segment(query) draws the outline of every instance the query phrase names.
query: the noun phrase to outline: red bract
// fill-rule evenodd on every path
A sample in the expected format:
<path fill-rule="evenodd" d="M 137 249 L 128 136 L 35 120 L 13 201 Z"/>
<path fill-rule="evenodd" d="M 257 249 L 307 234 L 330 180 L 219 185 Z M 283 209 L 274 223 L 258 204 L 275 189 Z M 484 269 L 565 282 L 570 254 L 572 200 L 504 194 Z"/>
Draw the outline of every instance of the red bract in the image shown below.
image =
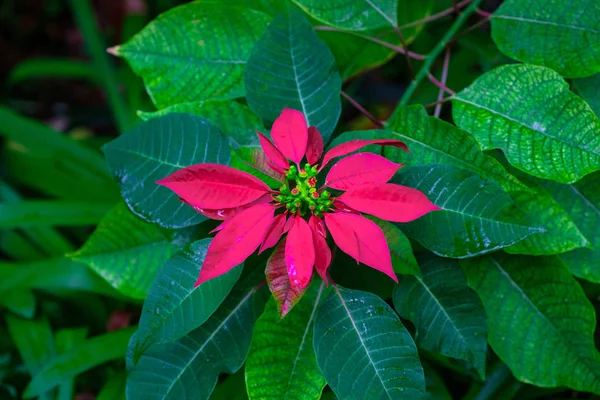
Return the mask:
<path fill-rule="evenodd" d="M 327 164 L 334 159 L 354 152 L 368 145 L 393 146 L 408 150 L 405 144 L 396 140 L 355 140 L 335 146 L 323 156 L 324 145 L 321 135 L 315 127 L 307 127 L 305 117 L 298 111 L 285 108 L 273 125 L 271 133 L 275 145 L 263 133 L 258 133 L 263 161 L 253 165 L 260 169 L 261 164 L 269 175 L 281 173 L 282 186 L 277 190 L 272 190 L 252 175 L 229 167 L 211 164 L 201 164 L 179 170 L 158 182 L 174 191 L 181 199 L 209 218 L 224 220 L 210 246 L 196 285 L 225 273 L 242 262 L 260 247 L 260 252 L 275 246 L 275 251 L 267 263 L 266 273 L 270 288 L 279 306 L 281 316 L 285 315 L 300 298 L 310 283 L 314 267 L 324 282 L 329 283 L 328 269 L 333 255 L 327 242 L 327 229 L 338 247 L 357 261 L 384 273 L 397 282 L 392 266 L 388 244 L 382 231 L 376 224 L 360 215 L 360 211 L 393 222 L 408 222 L 439 208 L 430 202 L 424 194 L 414 189 L 387 183 L 402 165 L 394 163 L 379 155 L 368 153 L 358 153 L 342 159 L 332 166 L 321 188 L 317 188 L 318 172 Z M 329 192 L 325 187 L 344 192 L 338 195 Z M 302 166 L 303 158 L 308 162 Z"/>

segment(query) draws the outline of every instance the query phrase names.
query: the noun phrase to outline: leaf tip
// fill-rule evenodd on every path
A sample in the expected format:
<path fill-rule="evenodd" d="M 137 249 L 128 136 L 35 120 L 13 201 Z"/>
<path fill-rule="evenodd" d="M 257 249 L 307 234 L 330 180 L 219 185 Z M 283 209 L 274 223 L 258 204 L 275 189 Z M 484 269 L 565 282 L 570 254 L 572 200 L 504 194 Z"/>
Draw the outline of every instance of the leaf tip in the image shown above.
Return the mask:
<path fill-rule="evenodd" d="M 119 53 L 120 45 L 118 45 L 106 49 L 107 53 L 108 53 L 114 56 L 119 57 L 120 55 Z"/>

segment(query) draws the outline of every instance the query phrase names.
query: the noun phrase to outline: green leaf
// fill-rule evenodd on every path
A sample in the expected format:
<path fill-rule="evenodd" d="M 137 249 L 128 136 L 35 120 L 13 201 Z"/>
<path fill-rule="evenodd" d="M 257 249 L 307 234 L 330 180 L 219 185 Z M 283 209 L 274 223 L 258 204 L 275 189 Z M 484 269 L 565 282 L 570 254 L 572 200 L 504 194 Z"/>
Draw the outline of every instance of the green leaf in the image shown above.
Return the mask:
<path fill-rule="evenodd" d="M 403 163 L 407 166 L 412 166 L 434 164 L 444 164 L 451 165 L 477 173 L 481 177 L 495 182 L 507 191 L 528 190 L 527 186 L 506 171 L 499 162 L 484 153 L 470 134 L 448 123 L 437 118 L 428 116 L 426 110 L 420 105 L 414 105 L 401 108 L 388 122 L 385 130 L 360 131 L 348 132 L 341 135 L 333 141 L 332 146 L 353 139 L 394 139 L 403 141 L 408 147 L 410 152 L 390 147 L 384 149 L 385 156 L 391 160 Z"/>
<path fill-rule="evenodd" d="M 600 118 L 600 73 L 599 73 L 586 78 L 576 79 L 572 80 L 572 85 L 575 92 L 579 94 L 588 104 L 592 109 L 596 116 Z"/>
<path fill-rule="evenodd" d="M 247 288 L 244 283 L 238 286 L 210 319 L 204 324 L 176 342 L 155 345 L 142 355 L 136 366 L 128 375 L 127 400 L 157 400 L 208 399 L 216 384 L 220 373 L 234 373 L 243 365 L 250 347 L 252 330 L 257 316 L 254 310 L 258 302 L 254 295 L 260 287 Z"/>
<path fill-rule="evenodd" d="M 550 193 L 554 200 L 567 212 L 578 228 L 585 236 L 591 245 L 591 248 L 578 249 L 558 255 L 560 258 L 574 275 L 592 282 L 600 283 L 600 232 L 597 228 L 600 224 L 600 173 L 594 173 L 571 185 L 564 185 L 549 181 L 542 182 L 542 186 Z"/>
<path fill-rule="evenodd" d="M 493 39 L 503 53 L 522 62 L 540 65 L 552 68 L 564 76 L 571 78 L 588 76 L 600 71 L 600 7 L 595 0 L 580 0 L 576 4 L 558 0 L 507 0 L 494 12 L 491 20 Z"/>
<path fill-rule="evenodd" d="M 249 400 L 246 388 L 244 369 L 242 369 L 218 383 L 210 397 L 210 400 Z"/>
<path fill-rule="evenodd" d="M 327 45 L 319 39 L 308 21 L 297 11 L 292 10 L 275 18 L 266 32 L 256 44 L 249 59 L 245 75 L 246 95 L 248 104 L 255 113 L 269 121 L 274 121 L 285 107 L 302 111 L 309 126 L 316 126 L 326 142 L 335 128 L 341 112 L 341 78 L 335 66 L 335 61 Z"/>
<path fill-rule="evenodd" d="M 134 331 L 133 327 L 124 329 L 100 335 L 87 340 L 81 344 L 52 359 L 39 373 L 37 373 L 27 387 L 23 395 L 24 398 L 32 398 L 54 387 L 66 379 L 72 378 L 83 372 L 109 361 L 124 358 L 128 341 Z"/>
<path fill-rule="evenodd" d="M 118 372 L 110 378 L 103 387 L 99 393 L 95 400 L 126 400 L 125 392 L 126 388 L 126 380 L 127 376 L 125 372 Z"/>
<path fill-rule="evenodd" d="M 281 319 L 277 304 L 273 297 L 269 300 L 262 315 L 257 321 L 253 332 L 252 343 L 245 368 L 246 381 L 249 398 L 253 400 L 266 399 L 307 400 L 311 399 L 318 400 L 326 383 L 317 363 L 313 346 L 313 331 L 315 314 L 322 298 L 328 293 L 322 280 L 316 279 L 305 293 L 300 301 L 291 312 Z"/>
<path fill-rule="evenodd" d="M 405 233 L 436 254 L 447 257 L 458 258 L 472 257 L 510 246 L 531 235 L 543 232 L 542 228 L 528 225 L 521 213 L 514 207 L 510 198 L 502 189 L 492 182 L 483 180 L 471 172 L 447 165 L 427 165 L 400 169 L 401 173 L 393 177 L 393 182 L 417 189 L 427 195 L 430 200 L 443 209 L 428 214 L 412 222 L 398 225 Z"/>
<path fill-rule="evenodd" d="M 56 332 L 55 337 L 55 345 L 58 356 L 77 346 L 84 342 L 88 332 L 87 328 L 75 328 L 73 329 L 62 329 Z M 68 379 L 59 386 L 57 400 L 72 400 L 74 397 L 74 379 Z"/>
<path fill-rule="evenodd" d="M 462 261 L 469 285 L 477 292 L 483 303 L 489 319 L 489 342 L 494 351 L 511 370 L 514 376 L 521 381 L 544 387 L 564 386 L 580 391 L 600 392 L 600 355 L 595 348 L 593 336 L 596 323 L 594 310 L 576 281 L 556 257 L 514 257 L 499 253 L 492 256 Z"/>
<path fill-rule="evenodd" d="M 136 74 L 143 77 L 147 90 L 158 109 L 181 103 L 200 101 L 211 99 L 230 99 L 244 96 L 243 75 L 247 60 L 255 43 L 264 31 L 270 19 L 267 15 L 257 11 L 239 7 L 231 7 L 218 1 L 204 1 L 182 5 L 162 14 L 126 43 L 113 49 L 115 53 L 126 59 Z"/>
<path fill-rule="evenodd" d="M 471 86 L 456 94 L 453 99 L 453 118 L 458 126 L 472 133 L 484 150 L 501 148 L 512 165 L 532 175 L 565 183 L 571 183 L 600 168 L 600 122 L 583 100 L 568 90 L 568 85 L 560 75 L 547 68 L 530 65 L 507 65 L 495 69 L 478 78 Z"/>
<path fill-rule="evenodd" d="M 173 113 L 189 113 L 206 119 L 210 121 L 223 133 L 228 136 L 233 145 L 237 146 L 260 145 L 255 130 L 263 132 L 265 129 L 260 119 L 246 106 L 234 101 L 218 101 L 213 101 L 180 103 L 154 112 L 146 112 L 138 111 L 138 115 L 143 121 Z"/>
<path fill-rule="evenodd" d="M 69 255 L 71 259 L 84 263 L 90 267 L 116 289 L 127 296 L 139 299 L 144 299 L 158 271 L 169 258 L 189 240 L 191 234 L 187 231 L 169 231 L 156 225 L 144 221 L 133 214 L 124 203 L 120 203 L 107 213 L 96 229 L 81 249 Z"/>
<path fill-rule="evenodd" d="M 0 307 L 4 307 L 21 317 L 28 319 L 33 318 L 35 314 L 36 300 L 32 291 L 24 289 L 18 289 L 6 292 L 0 296 Z"/>
<path fill-rule="evenodd" d="M 96 82 L 96 74 L 90 63 L 72 60 L 73 59 L 51 58 L 32 58 L 20 62 L 11 69 L 7 80 L 8 84 L 13 85 L 32 79 L 45 78 L 74 79 L 80 79 L 92 82 Z"/>
<path fill-rule="evenodd" d="M 453 398 L 446 387 L 444 381 L 435 370 L 435 369 L 427 364 L 423 363 L 424 373 L 425 371 L 426 386 L 427 392 L 424 400 L 453 400 Z"/>
<path fill-rule="evenodd" d="M 389 248 L 393 269 L 396 274 L 420 275 L 421 273 L 416 260 L 413 254 L 411 245 L 409 240 L 400 229 L 391 223 L 372 216 L 365 216 L 375 223 L 383 232 Z"/>
<path fill-rule="evenodd" d="M 328 2 L 324 2 L 320 0 L 292 0 L 297 5 L 314 18 L 328 25 L 334 26 L 343 29 L 357 31 L 361 31 L 386 27 L 397 26 L 398 14 L 398 0 L 366 0 L 362 1 L 350 0 L 335 0 Z"/>
<path fill-rule="evenodd" d="M 227 273 L 195 287 L 195 283 L 198 277 L 212 239 L 204 239 L 192 243 L 171 258 L 160 271 L 145 300 L 136 337 L 136 342 L 133 359 L 135 363 L 144 351 L 153 344 L 177 340 L 202 324 L 209 318 L 229 293 L 242 272 L 242 264 Z"/>
<path fill-rule="evenodd" d="M 86 202 L 79 202 L 56 200 L 27 200 L 27 201 L 0 203 L 0 229 L 53 225 L 66 226 L 71 226 L 90 225 L 98 223 L 110 208 L 113 204 L 97 204 Z"/>
<path fill-rule="evenodd" d="M 485 380 L 485 362 L 487 346 L 487 319 L 481 302 L 477 296 L 468 286 L 459 264 L 453 260 L 431 257 L 421 264 L 422 277 L 414 276 L 403 276 L 399 286 L 395 288 L 393 297 L 394 305 L 400 316 L 413 322 L 417 331 L 415 340 L 418 346 L 427 350 L 440 353 L 446 356 L 465 360 L 473 365 L 481 377 Z"/>
<path fill-rule="evenodd" d="M 267 184 L 271 189 L 279 189 L 283 183 L 280 179 L 283 175 L 273 169 L 269 164 L 269 160 L 262 149 L 259 147 L 240 147 L 242 148 L 232 149 L 231 160 L 230 165 L 235 168 L 248 173 L 258 178 Z"/>
<path fill-rule="evenodd" d="M 370 293 L 338 287 L 327 298 L 317 312 L 314 334 L 314 346 L 318 364 L 329 385 L 339 399 L 410 399 L 421 398 L 425 393 L 425 380 L 416 347 L 410 335 L 392 309 L 380 298 Z"/>
<path fill-rule="evenodd" d="M 121 187 L 122 194 L 127 204 L 133 212 L 150 222 L 154 222 L 164 227 L 181 228 L 199 223 L 206 219 L 191 207 L 181 202 L 175 194 L 167 188 L 156 184 L 156 181 L 169 175 L 179 169 L 200 163 L 211 163 L 228 164 L 230 156 L 226 137 L 213 125 L 202 118 L 186 114 L 168 114 L 168 115 L 148 121 L 127 132 L 103 147 L 106 158 Z"/>

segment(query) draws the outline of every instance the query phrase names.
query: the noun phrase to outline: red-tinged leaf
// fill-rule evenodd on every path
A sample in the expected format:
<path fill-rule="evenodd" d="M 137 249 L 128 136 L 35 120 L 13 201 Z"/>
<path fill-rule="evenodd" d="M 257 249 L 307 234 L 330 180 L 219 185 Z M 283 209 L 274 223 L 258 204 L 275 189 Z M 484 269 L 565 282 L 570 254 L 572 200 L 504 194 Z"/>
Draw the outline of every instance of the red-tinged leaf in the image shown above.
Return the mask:
<path fill-rule="evenodd" d="M 312 126 L 308 128 L 308 139 L 307 143 L 306 154 L 307 162 L 312 165 L 316 164 L 321 158 L 324 150 L 324 146 L 323 139 L 320 133 L 316 127 Z"/>
<path fill-rule="evenodd" d="M 368 145 L 375 144 L 375 145 L 399 147 L 408 152 L 407 146 L 403 142 L 396 140 L 385 140 L 387 139 L 371 140 L 355 139 L 336 146 L 329 150 L 325 155 L 322 163 L 320 169 L 324 168 L 329 162 L 335 158 L 354 152 Z"/>
<path fill-rule="evenodd" d="M 269 204 L 259 204 L 245 210 L 225 222 L 223 227 L 215 237 L 209 246 L 206 257 L 195 286 L 199 285 L 208 280 L 224 274 L 241 263 L 258 248 L 274 218 L 274 208 Z"/>
<path fill-rule="evenodd" d="M 258 147 L 245 147 L 237 151 L 243 151 L 244 156 L 236 160 L 255 169 L 280 182 L 285 182 L 285 169 L 280 167 L 270 160 L 264 152 L 262 148 Z M 240 169 L 244 170 L 242 166 Z"/>
<path fill-rule="evenodd" d="M 260 144 L 265 154 L 271 162 L 277 166 L 279 170 L 285 170 L 289 168 L 289 163 L 285 156 L 277 149 L 266 136 L 261 133 L 257 131 L 257 134 L 259 138 Z"/>
<path fill-rule="evenodd" d="M 360 215 L 345 213 L 324 213 L 326 225 L 339 248 L 359 262 L 371 267 L 389 276 L 397 283 L 398 281 L 392 267 L 390 253 L 388 245 L 384 235 L 380 228 L 373 222 Z"/>
<path fill-rule="evenodd" d="M 306 120 L 303 114 L 299 111 L 291 109 L 285 108 L 280 115 L 274 122 L 271 131 L 271 135 L 278 149 L 284 156 L 298 164 L 304 156 L 306 151 L 308 136 L 308 130 Z"/>
<path fill-rule="evenodd" d="M 284 227 L 284 233 L 288 233 L 291 228 L 295 220 L 293 217 L 290 217 L 287 221 Z"/>
<path fill-rule="evenodd" d="M 269 288 L 277 303 L 280 315 L 280 319 L 284 317 L 301 298 L 304 293 L 306 288 L 303 291 L 299 286 L 292 287 L 290 281 L 287 270 L 285 254 L 286 242 L 286 238 L 276 246 L 274 251 L 268 260 L 265 272 L 267 281 Z"/>
<path fill-rule="evenodd" d="M 255 177 L 247 173 L 228 166 L 217 164 L 197 164 L 177 171 L 167 177 L 156 182 L 159 184 L 168 187 L 187 203 L 194 207 L 210 209 L 218 209 L 233 208 L 251 203 L 270 191 L 267 185 Z"/>
<path fill-rule="evenodd" d="M 286 224 L 286 214 L 281 214 L 276 216 L 268 230 L 259 251 L 259 254 L 265 250 L 275 246 L 283 234 L 284 232 L 284 227 Z"/>
<path fill-rule="evenodd" d="M 429 200 L 426 195 L 415 189 L 395 184 L 372 184 L 350 188 L 337 199 L 350 207 L 361 212 L 375 216 L 382 219 L 394 222 L 409 222 L 418 218 L 432 211 L 441 209 Z"/>
<path fill-rule="evenodd" d="M 287 269 L 291 287 L 297 287 L 303 290 L 309 285 L 315 261 L 315 252 L 311 230 L 306 221 L 299 216 L 295 216 L 293 225 L 287 235 L 285 254 Z"/>
<path fill-rule="evenodd" d="M 328 269 L 331 263 L 332 257 L 331 251 L 326 241 L 326 231 L 324 223 L 321 219 L 315 216 L 311 216 L 308 223 L 312 233 L 313 241 L 315 252 L 315 268 L 317 272 L 326 284 L 328 285 L 329 281 L 327 274 Z"/>
<path fill-rule="evenodd" d="M 271 200 L 271 194 L 267 194 L 262 196 L 256 200 L 248 204 L 233 208 L 217 209 L 219 210 L 194 207 L 199 213 L 211 219 L 218 220 L 226 220 L 231 218 L 240 212 L 248 208 L 258 204 L 268 204 Z M 220 229 L 215 228 L 215 231 Z"/>
<path fill-rule="evenodd" d="M 333 165 L 326 178 L 324 186 L 340 190 L 347 190 L 352 187 L 366 184 L 381 183 L 385 183 L 390 180 L 402 165 L 390 161 L 384 157 L 371 153 L 358 153 L 341 159 L 340 161 Z"/>

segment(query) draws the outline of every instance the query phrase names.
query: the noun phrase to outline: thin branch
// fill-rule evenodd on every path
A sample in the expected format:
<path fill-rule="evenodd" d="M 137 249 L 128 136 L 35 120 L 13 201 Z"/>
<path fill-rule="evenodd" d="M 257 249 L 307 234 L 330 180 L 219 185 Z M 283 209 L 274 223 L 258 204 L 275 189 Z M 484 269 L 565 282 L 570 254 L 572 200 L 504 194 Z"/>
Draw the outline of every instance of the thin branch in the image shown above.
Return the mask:
<path fill-rule="evenodd" d="M 412 65 L 410 58 L 411 57 L 407 54 L 409 53 L 408 47 L 405 40 L 400 28 L 396 26 L 394 26 L 394 28 L 399 37 L 403 47 L 405 56 L 408 66 L 411 78 L 413 81 L 415 78 L 414 71 Z"/>
<path fill-rule="evenodd" d="M 420 20 L 414 21 L 398 27 L 401 29 L 403 29 L 423 24 L 424 23 L 433 21 L 442 18 L 451 14 L 455 12 L 455 7 L 451 7 L 447 9 Z M 473 0 L 464 0 L 456 4 L 456 9 L 459 9 L 469 4 Z"/>
<path fill-rule="evenodd" d="M 453 97 L 454 96 L 450 96 L 437 101 L 424 105 L 424 108 L 429 108 L 435 106 L 439 105 L 437 104 L 442 104 L 452 99 Z"/>
<path fill-rule="evenodd" d="M 428 75 L 429 80 L 443 92 L 447 92 L 449 94 L 454 96 L 455 92 L 446 86 L 444 81 L 440 81 L 434 77 L 430 72 Z"/>
<path fill-rule="evenodd" d="M 383 127 L 383 123 L 382 122 L 378 120 L 363 107 L 355 100 L 342 90 L 341 91 L 341 95 L 347 100 L 358 110 L 366 117 L 377 126 L 379 127 Z"/>
<path fill-rule="evenodd" d="M 447 79 L 449 66 L 450 54 L 450 49 L 448 46 L 446 49 L 443 66 L 441 80 L 441 84 L 445 87 Z M 442 106 L 442 102 L 436 105 L 434 112 L 434 117 L 439 117 L 441 112 Z M 440 101 L 443 99 L 444 91 L 441 87 L 440 89 L 437 100 Z M 449 94 L 453 95 L 456 93 L 451 93 Z"/>
<path fill-rule="evenodd" d="M 406 50 L 402 47 L 397 46 L 376 38 L 365 35 L 360 34 L 356 32 L 348 31 L 328 26 L 316 26 L 312 29 L 319 31 L 329 31 L 350 34 L 381 45 L 385 47 L 389 48 L 395 51 L 400 54 L 405 54 L 410 57 L 417 60 L 425 60 L 425 56 L 417 53 L 411 52 Z"/>
<path fill-rule="evenodd" d="M 462 37 L 473 30 L 483 25 L 488 22 L 489 22 L 490 18 L 484 18 L 468 28 L 463 31 L 449 41 L 448 43 L 452 43 L 456 41 L 460 38 Z"/>
<path fill-rule="evenodd" d="M 492 15 L 493 14 L 480 9 L 477 9 L 476 12 L 479 15 L 485 18 L 491 18 Z"/>
<path fill-rule="evenodd" d="M 459 9 L 458 9 L 456 0 L 452 0 L 453 10 L 454 8 L 454 14 L 455 12 L 456 16 L 458 16 L 460 12 L 459 13 Z"/>

